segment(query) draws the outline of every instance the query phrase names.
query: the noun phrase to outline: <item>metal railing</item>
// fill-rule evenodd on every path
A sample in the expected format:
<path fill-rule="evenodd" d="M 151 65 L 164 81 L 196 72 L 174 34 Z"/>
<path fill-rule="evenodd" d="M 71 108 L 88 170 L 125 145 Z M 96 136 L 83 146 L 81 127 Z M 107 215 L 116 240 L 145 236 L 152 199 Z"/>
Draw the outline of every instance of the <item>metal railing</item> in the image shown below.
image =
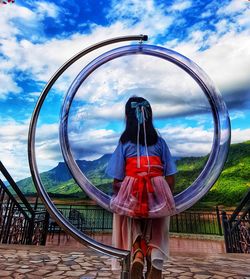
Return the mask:
<path fill-rule="evenodd" d="M 7 187 L 4 182 L 0 178 L 0 243 L 17 244 L 32 244 L 36 245 L 38 244 L 45 245 L 48 228 L 49 215 L 45 210 L 35 211 L 33 209 L 24 196 L 6 169 L 0 161 L 0 171 L 8 182 L 9 186 Z M 13 189 L 21 203 L 17 201 L 16 197 L 11 193 L 10 189 Z"/>
<path fill-rule="evenodd" d="M 58 205 L 57 207 L 64 216 L 74 225 L 81 230 L 87 234 L 100 233 L 107 233 L 112 231 L 112 213 L 107 211 L 99 206 L 71 205 L 66 206 Z M 199 234 L 222 235 L 221 216 L 218 209 L 215 211 L 186 211 L 178 214 L 171 217 L 170 228 L 170 232 L 180 233 Z"/>
<path fill-rule="evenodd" d="M 224 235 L 226 250 L 229 253 L 250 253 L 250 190 L 249 190 L 234 211 L 229 217 L 224 210 L 222 213 L 222 220 L 224 232 Z"/>
<path fill-rule="evenodd" d="M 170 232 L 182 233 L 195 234 L 205 234 L 218 235 L 222 235 L 221 218 L 217 207 L 215 211 L 190 211 L 188 210 L 178 214 L 171 217 L 170 228 Z"/>

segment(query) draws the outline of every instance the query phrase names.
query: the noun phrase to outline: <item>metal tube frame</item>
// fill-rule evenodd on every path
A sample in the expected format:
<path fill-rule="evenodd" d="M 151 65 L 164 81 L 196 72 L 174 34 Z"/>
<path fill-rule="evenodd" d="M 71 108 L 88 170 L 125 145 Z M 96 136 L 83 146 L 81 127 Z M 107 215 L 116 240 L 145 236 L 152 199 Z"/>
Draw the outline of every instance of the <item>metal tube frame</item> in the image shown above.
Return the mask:
<path fill-rule="evenodd" d="M 75 62 L 87 54 L 102 47 L 112 44 L 127 41 L 147 41 L 148 37 L 145 35 L 136 35 L 132 36 L 123 36 L 102 41 L 83 50 L 68 60 L 56 71 L 43 90 L 39 98 L 31 118 L 28 137 L 28 157 L 31 174 L 34 184 L 39 195 L 49 213 L 63 229 L 79 242 L 99 252 L 121 259 L 122 265 L 121 279 L 129 279 L 130 277 L 129 273 L 130 265 L 130 251 L 118 249 L 98 242 L 94 240 L 73 226 L 58 210 L 51 200 L 42 183 L 37 166 L 35 148 L 35 139 L 37 123 L 42 106 L 50 90 L 59 77 Z"/>
<path fill-rule="evenodd" d="M 212 82 L 204 72 L 195 64 L 190 60 L 184 57 L 179 54 L 169 50 L 163 49 L 159 52 L 151 51 L 149 46 L 142 52 L 149 55 L 157 56 L 175 64 L 185 71 L 199 84 L 209 101 L 214 119 L 214 137 L 212 151 L 206 164 L 205 167 L 199 176 L 191 186 L 175 197 L 175 201 L 177 205 L 177 212 L 183 211 L 200 198 L 210 189 L 217 179 L 221 171 L 227 157 L 228 149 L 230 142 L 230 123 L 226 107 Z M 37 122 L 42 105 L 49 91 L 53 85 L 66 69 L 80 58 L 94 50 L 107 45 L 124 41 L 131 41 L 135 40 L 142 41 L 147 41 L 147 36 L 143 35 L 133 36 L 120 37 L 104 41 L 91 46 L 77 54 L 68 61 L 55 73 L 42 92 L 32 116 L 30 126 L 28 140 L 28 154 L 31 173 L 34 183 L 38 192 L 48 211 L 61 227 L 77 240 L 91 248 L 111 256 L 122 259 L 122 266 L 121 279 L 127 279 L 131 276 L 129 274 L 130 262 L 130 251 L 118 249 L 97 242 L 86 235 L 77 229 L 60 213 L 52 202 L 43 185 L 37 168 L 35 152 L 35 135 Z M 93 69 L 114 58 L 129 54 L 139 54 L 137 49 L 129 51 L 126 47 L 121 48 L 125 52 L 115 50 L 108 52 L 113 55 L 106 59 L 106 53 L 100 57 L 104 59 L 97 58 L 98 63 L 94 64 L 90 70 L 86 75 L 91 73 Z M 196 197 L 192 199 L 192 203 L 190 203 L 190 194 L 192 198 L 195 191 Z M 74 178 L 75 178 L 74 172 L 69 168 Z M 203 183 L 208 184 L 203 188 Z M 222 136 L 221 130 L 224 130 Z M 163 57 L 162 51 L 165 53 Z"/>
<path fill-rule="evenodd" d="M 172 50 L 164 48 L 159 46 L 143 44 L 124 46 L 106 52 L 90 62 L 78 75 L 72 83 L 65 98 L 61 112 L 60 133 L 60 144 L 64 160 L 76 182 L 85 192 L 101 206 L 107 210 L 112 211 L 110 207 L 111 197 L 93 185 L 83 173 L 78 166 L 71 150 L 68 137 L 68 119 L 70 108 L 76 93 L 85 80 L 89 76 L 102 65 L 110 61 L 123 56 L 134 55 L 148 55 L 157 57 L 163 59 L 176 65 L 189 74 L 196 82 L 200 87 L 207 98 L 210 106 L 214 122 L 214 135 L 212 148 L 207 161 L 200 174 L 190 186 L 174 197 L 175 200 L 176 210 L 173 214 L 181 212 L 195 204 L 200 198 L 204 196 L 215 183 L 219 176 L 226 160 L 228 153 L 230 141 L 230 122 L 227 110 L 219 91 L 205 72 L 195 63 L 186 57 Z"/>

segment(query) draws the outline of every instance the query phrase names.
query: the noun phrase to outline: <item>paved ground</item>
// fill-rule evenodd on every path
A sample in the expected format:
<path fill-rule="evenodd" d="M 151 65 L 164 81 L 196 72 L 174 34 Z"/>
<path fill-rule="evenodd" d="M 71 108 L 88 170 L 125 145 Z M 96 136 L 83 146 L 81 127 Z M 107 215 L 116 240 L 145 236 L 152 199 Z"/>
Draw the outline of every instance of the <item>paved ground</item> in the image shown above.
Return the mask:
<path fill-rule="evenodd" d="M 21 279 L 26 278 L 35 279 L 48 278 L 59 279 L 68 278 L 77 279 L 75 278 L 83 279 L 98 278 L 102 279 L 119 278 L 119 276 L 112 273 L 110 267 L 110 258 L 99 253 L 90 250 L 86 248 L 73 248 L 30 246 L 0 245 L 0 278 L 17 278 Z M 186 279 L 190 278 L 203 279 L 211 278 L 218 279 L 222 279 L 226 278 L 231 279 L 250 279 L 250 255 L 242 254 L 214 254 L 194 253 L 186 252 L 181 254 L 180 252 L 172 252 L 172 260 L 164 265 L 163 278 L 173 278 Z"/>

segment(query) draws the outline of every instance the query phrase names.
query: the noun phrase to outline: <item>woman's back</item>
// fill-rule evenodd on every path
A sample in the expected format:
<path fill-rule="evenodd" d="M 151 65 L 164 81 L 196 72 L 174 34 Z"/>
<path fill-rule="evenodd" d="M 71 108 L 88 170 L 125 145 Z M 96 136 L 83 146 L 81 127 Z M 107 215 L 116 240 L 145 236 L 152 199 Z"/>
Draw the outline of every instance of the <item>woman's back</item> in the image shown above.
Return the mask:
<path fill-rule="evenodd" d="M 137 144 L 131 143 L 130 141 L 123 144 L 120 141 L 110 160 L 107 168 L 106 173 L 111 177 L 119 180 L 123 180 L 125 176 L 126 157 L 127 158 L 137 157 L 138 153 Z M 155 144 L 147 147 L 139 144 L 139 156 L 157 156 L 160 158 L 163 168 L 163 175 L 168 176 L 173 174 L 177 172 L 176 166 L 168 147 L 165 141 L 160 136 Z"/>

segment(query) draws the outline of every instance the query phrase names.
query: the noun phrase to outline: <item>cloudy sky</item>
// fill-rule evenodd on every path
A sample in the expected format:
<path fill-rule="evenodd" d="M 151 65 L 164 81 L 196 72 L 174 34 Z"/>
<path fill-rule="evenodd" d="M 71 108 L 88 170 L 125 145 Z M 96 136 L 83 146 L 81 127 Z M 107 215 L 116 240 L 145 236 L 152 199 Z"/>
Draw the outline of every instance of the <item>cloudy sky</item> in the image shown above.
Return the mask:
<path fill-rule="evenodd" d="M 105 39 L 127 35 L 147 34 L 149 38 L 148 44 L 159 45 L 177 51 L 193 60 L 208 74 L 218 87 L 228 107 L 232 125 L 232 143 L 250 140 L 250 81 L 249 77 L 250 61 L 250 2 L 246 0 L 200 1 L 154 0 L 142 1 L 138 0 L 76 1 L 17 1 L 13 4 L 0 5 L 0 128 L 0 158 L 16 180 L 30 175 L 27 157 L 27 138 L 30 119 L 40 93 L 52 75 L 65 61 L 84 48 Z M 161 59 L 142 55 L 117 58 L 100 67 L 84 82 L 76 94 L 70 110 L 69 121 L 69 137 L 73 153 L 77 159 L 93 159 L 113 151 L 124 127 L 124 104 L 131 95 L 138 95 L 146 97 L 152 105 L 156 127 L 168 143 L 174 156 L 199 156 L 209 153 L 213 136 L 213 124 L 209 105 L 201 89 L 187 74 L 174 65 Z M 77 62 L 64 73 L 49 92 L 39 118 L 36 140 L 36 148 L 38 164 L 41 171 L 50 169 L 62 160 L 58 137 L 61 106 L 71 84 L 81 69 L 93 59 L 104 52 L 120 45 L 115 45 L 98 50 Z"/>

